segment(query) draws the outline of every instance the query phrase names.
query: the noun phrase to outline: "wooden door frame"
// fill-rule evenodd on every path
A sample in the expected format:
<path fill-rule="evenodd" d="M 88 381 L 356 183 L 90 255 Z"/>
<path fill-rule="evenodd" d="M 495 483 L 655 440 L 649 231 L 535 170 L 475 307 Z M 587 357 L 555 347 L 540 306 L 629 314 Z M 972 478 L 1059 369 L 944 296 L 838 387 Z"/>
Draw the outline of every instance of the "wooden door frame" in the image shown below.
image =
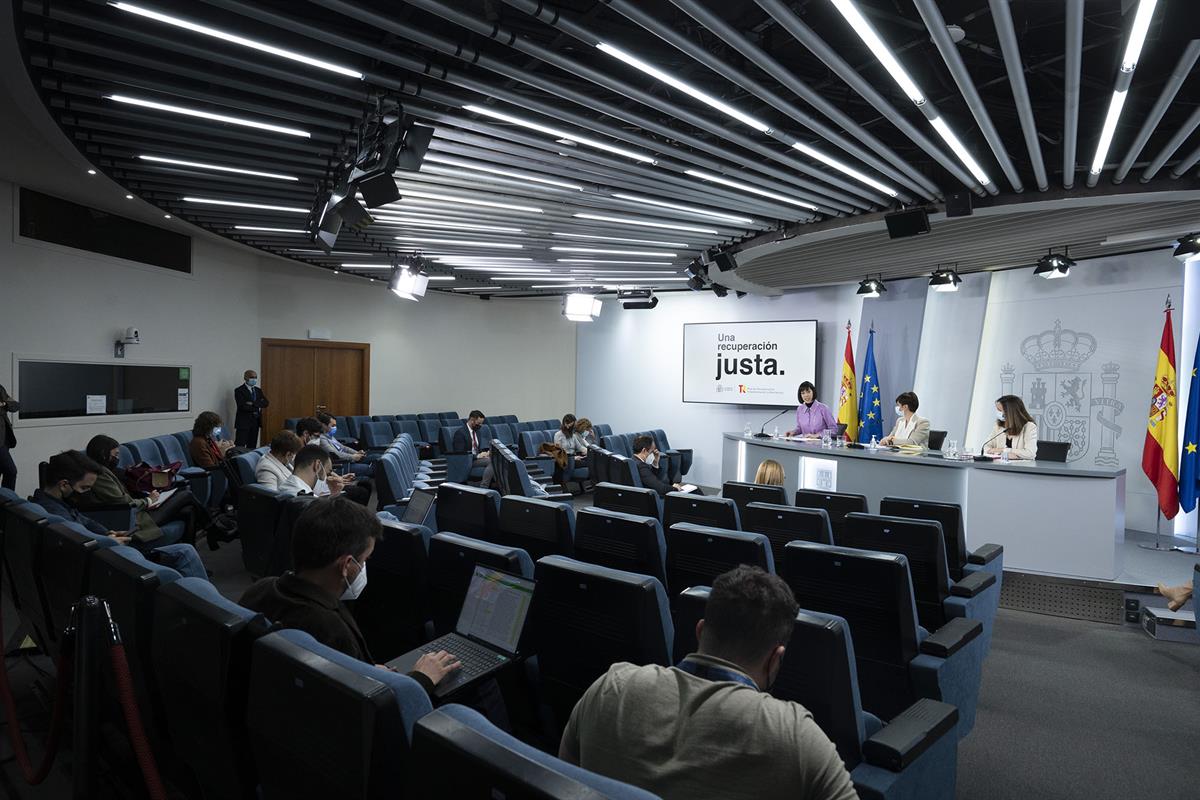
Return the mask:
<path fill-rule="evenodd" d="M 370 343 L 304 339 L 305 340 L 269 338 L 261 338 L 260 343 L 260 371 L 265 384 L 269 376 L 261 370 L 265 366 L 267 348 L 273 346 L 285 346 L 353 350 L 361 351 L 363 358 L 363 364 L 361 389 L 365 414 L 370 414 L 370 355 L 371 347 Z"/>

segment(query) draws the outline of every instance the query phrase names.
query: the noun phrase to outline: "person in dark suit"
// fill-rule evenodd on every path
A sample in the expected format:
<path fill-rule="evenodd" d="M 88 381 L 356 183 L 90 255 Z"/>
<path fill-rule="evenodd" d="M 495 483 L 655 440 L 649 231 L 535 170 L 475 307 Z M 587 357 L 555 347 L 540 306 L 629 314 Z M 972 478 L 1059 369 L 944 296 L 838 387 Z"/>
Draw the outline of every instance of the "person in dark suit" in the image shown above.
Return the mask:
<path fill-rule="evenodd" d="M 376 664 L 353 615 L 343 601 L 356 599 L 367 585 L 367 563 L 382 532 L 378 519 L 366 509 L 344 498 L 333 497 L 315 500 L 299 515 L 293 530 L 291 547 L 295 570 L 276 577 L 263 578 L 249 588 L 239 602 L 244 607 L 262 614 L 281 627 L 302 630 L 324 645 L 370 664 Z M 445 650 L 421 656 L 410 675 L 429 693 L 444 676 L 459 668 L 459 662 Z"/>
<path fill-rule="evenodd" d="M 632 445 L 637 469 L 643 487 L 652 489 L 662 496 L 674 491 L 684 491 L 683 484 L 679 483 L 672 483 L 662 478 L 659 473 L 659 462 L 660 454 L 655 439 L 648 435 L 640 435 L 635 438 Z M 697 488 L 693 493 L 700 493 Z"/>
<path fill-rule="evenodd" d="M 493 480 L 493 470 L 490 458 L 489 440 L 482 440 L 480 436 L 480 430 L 485 423 L 486 418 L 482 411 L 471 410 L 465 424 L 453 432 L 451 439 L 451 453 L 469 453 L 475 457 L 472 465 L 472 469 L 483 465 L 484 469 L 480 483 L 481 488 L 490 488 Z"/>
<path fill-rule="evenodd" d="M 0 486 L 15 492 L 17 473 L 17 469 L 9 449 L 16 446 L 16 439 L 8 413 L 19 411 L 20 404 L 8 394 L 5 388 L 0 384 Z"/>
<path fill-rule="evenodd" d="M 244 384 L 237 387 L 234 392 L 237 409 L 235 419 L 235 446 L 253 449 L 257 447 L 259 432 L 261 425 L 261 410 L 269 406 L 269 401 L 258 386 L 258 376 L 254 370 L 246 370 L 244 374 Z"/>

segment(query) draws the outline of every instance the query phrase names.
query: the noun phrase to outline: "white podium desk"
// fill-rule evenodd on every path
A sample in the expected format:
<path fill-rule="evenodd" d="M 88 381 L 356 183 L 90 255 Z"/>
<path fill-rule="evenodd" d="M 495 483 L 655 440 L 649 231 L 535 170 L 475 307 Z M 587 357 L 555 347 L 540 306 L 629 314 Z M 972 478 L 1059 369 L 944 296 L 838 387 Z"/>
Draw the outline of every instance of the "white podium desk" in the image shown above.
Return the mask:
<path fill-rule="evenodd" d="M 760 461 L 770 458 L 783 464 L 789 494 L 798 488 L 864 494 L 872 513 L 878 513 L 880 498 L 890 496 L 956 503 L 963 507 L 967 544 L 972 549 L 990 541 L 1005 546 L 1005 569 L 1112 581 L 1122 570 L 1119 545 L 1125 538 L 1125 470 L 1054 462 L 1012 461 L 1007 464 L 945 460 L 941 458 L 862 449 L 822 448 L 820 442 L 761 439 L 725 432 L 723 444 L 722 480 L 752 481 Z"/>

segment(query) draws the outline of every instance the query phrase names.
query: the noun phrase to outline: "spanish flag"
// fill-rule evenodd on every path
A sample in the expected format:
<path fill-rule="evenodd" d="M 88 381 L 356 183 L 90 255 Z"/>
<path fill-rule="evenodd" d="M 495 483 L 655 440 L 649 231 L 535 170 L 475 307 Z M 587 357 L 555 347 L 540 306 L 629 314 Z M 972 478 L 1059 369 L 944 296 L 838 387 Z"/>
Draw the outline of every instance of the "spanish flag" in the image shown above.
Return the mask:
<path fill-rule="evenodd" d="M 1158 356 L 1142 459 L 1142 469 L 1156 488 L 1159 508 L 1166 519 L 1172 519 L 1179 510 L 1178 484 L 1177 395 L 1177 382 L 1171 314 L 1171 309 L 1168 304 Z"/>
<path fill-rule="evenodd" d="M 857 437 L 859 424 L 856 387 L 855 366 L 851 340 L 851 325 L 848 320 L 846 328 L 847 334 L 840 388 L 837 421 L 846 425 L 846 435 L 851 442 L 857 441 Z"/>

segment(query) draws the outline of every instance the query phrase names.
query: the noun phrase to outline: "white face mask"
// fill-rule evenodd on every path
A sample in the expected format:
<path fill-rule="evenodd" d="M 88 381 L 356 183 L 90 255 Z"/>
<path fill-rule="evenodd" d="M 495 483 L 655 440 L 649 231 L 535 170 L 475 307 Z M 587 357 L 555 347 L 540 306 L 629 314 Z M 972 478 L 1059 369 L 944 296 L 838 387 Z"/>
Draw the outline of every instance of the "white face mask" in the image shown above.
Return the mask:
<path fill-rule="evenodd" d="M 895 413 L 898 417 L 902 414 L 902 410 L 901 406 L 897 405 L 894 407 Z"/>
<path fill-rule="evenodd" d="M 365 563 L 360 564 L 357 560 L 352 557 L 350 559 L 360 566 L 360 570 L 352 582 L 347 581 L 347 587 L 341 596 L 341 600 L 354 600 L 358 598 L 367 585 L 367 569 Z"/>
<path fill-rule="evenodd" d="M 1002 423 L 1005 421 L 1005 414 L 1003 411 L 997 410 L 996 415 L 997 420 Z"/>

